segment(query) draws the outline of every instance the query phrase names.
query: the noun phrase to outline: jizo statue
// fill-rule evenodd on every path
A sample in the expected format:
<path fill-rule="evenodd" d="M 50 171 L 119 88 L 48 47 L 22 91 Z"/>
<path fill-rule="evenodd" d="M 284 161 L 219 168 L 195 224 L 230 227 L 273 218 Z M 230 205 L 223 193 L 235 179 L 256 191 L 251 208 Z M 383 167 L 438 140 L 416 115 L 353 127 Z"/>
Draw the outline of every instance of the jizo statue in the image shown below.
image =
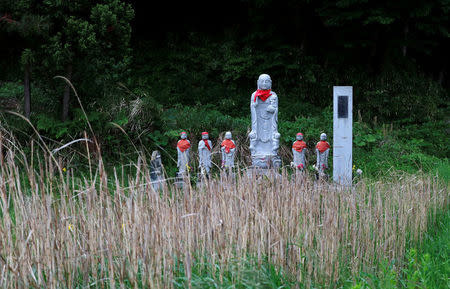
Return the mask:
<path fill-rule="evenodd" d="M 152 154 L 150 164 L 150 176 L 152 184 L 152 186 L 154 190 L 158 190 L 162 189 L 162 185 L 164 181 L 163 169 L 160 152 L 158 151 L 153 151 Z"/>
<path fill-rule="evenodd" d="M 234 160 L 235 156 L 236 148 L 235 142 L 232 140 L 232 136 L 231 132 L 226 132 L 225 134 L 225 138 L 222 142 L 221 144 L 222 160 L 222 168 L 233 168 L 234 166 Z"/>
<path fill-rule="evenodd" d="M 305 156 L 307 151 L 307 146 L 305 142 L 303 140 L 303 134 L 299 132 L 296 136 L 296 140 L 293 144 L 292 147 L 293 157 L 294 161 L 293 161 L 295 168 L 302 171 L 305 169 L 306 165 L 306 160 Z"/>
<path fill-rule="evenodd" d="M 316 153 L 317 157 L 316 166 L 319 173 L 319 177 L 325 175 L 325 171 L 328 167 L 328 159 L 330 147 L 329 143 L 325 140 L 327 140 L 327 135 L 323 132 L 320 136 L 320 141 L 317 143 L 316 148 Z"/>
<path fill-rule="evenodd" d="M 212 163 L 211 164 L 212 143 L 209 139 L 209 135 L 208 132 L 202 132 L 202 140 L 199 141 L 198 147 L 199 159 L 199 163 L 201 170 L 202 174 L 209 174 L 211 169 Z"/>
<path fill-rule="evenodd" d="M 250 141 L 250 149 L 252 157 L 252 162 L 253 166 L 262 168 L 279 167 L 281 164 L 281 160 L 278 155 L 279 143 L 280 135 L 277 130 L 278 118 L 278 98 L 275 92 L 271 91 L 272 81 L 269 75 L 265 74 L 261 74 L 258 79 L 257 84 L 257 90 L 252 94 L 250 102 L 251 118 L 251 131 L 249 135 Z"/>
<path fill-rule="evenodd" d="M 190 148 L 190 142 L 187 138 L 187 134 L 186 132 L 182 132 L 180 136 L 182 138 L 178 141 L 177 146 L 178 157 L 177 162 L 178 172 L 181 173 L 185 173 L 188 169 L 189 171 L 189 164 L 190 156 L 189 158 Z"/>

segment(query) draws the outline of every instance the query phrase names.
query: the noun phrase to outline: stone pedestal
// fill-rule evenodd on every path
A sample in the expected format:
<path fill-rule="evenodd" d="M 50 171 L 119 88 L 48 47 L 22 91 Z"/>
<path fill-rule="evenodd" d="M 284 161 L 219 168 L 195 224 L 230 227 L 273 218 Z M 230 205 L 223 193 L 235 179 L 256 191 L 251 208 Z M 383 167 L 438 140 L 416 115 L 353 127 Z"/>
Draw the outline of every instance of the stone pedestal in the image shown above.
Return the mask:
<path fill-rule="evenodd" d="M 181 172 L 177 172 L 176 175 L 174 185 L 176 188 L 180 189 L 184 188 L 184 187 L 188 180 L 188 175 L 186 174 Z"/>
<path fill-rule="evenodd" d="M 198 173 L 197 176 L 197 180 L 196 187 L 199 188 L 203 188 L 207 183 L 209 179 L 209 175 L 208 174 Z"/>

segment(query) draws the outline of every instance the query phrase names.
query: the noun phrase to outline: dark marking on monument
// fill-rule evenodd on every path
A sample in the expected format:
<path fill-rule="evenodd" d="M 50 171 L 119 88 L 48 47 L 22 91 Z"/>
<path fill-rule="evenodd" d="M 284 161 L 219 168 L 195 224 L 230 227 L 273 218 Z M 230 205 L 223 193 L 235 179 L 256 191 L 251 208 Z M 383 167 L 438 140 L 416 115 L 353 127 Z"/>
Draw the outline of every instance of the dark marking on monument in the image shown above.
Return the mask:
<path fill-rule="evenodd" d="M 348 118 L 348 96 L 338 96 L 338 118 Z"/>

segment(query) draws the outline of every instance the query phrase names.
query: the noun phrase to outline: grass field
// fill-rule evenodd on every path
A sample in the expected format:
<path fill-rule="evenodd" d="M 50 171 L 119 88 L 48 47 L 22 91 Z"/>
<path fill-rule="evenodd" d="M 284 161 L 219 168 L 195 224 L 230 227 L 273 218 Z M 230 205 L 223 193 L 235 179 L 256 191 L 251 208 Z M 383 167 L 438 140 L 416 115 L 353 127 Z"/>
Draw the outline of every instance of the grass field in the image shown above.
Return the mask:
<path fill-rule="evenodd" d="M 433 288 L 428 282 L 437 282 L 448 270 L 448 259 L 445 267 L 440 267 L 439 258 L 426 244 L 419 250 L 413 249 L 433 236 L 425 233 L 438 219 L 447 222 L 449 197 L 448 183 L 431 176 L 399 174 L 380 181 L 362 179 L 351 188 L 341 188 L 306 177 L 295 177 L 284 170 L 279 178 L 263 177 L 256 179 L 238 171 L 236 179 L 214 178 L 202 189 L 187 183 L 182 191 L 169 185 L 159 192 L 152 190 L 148 167 L 144 159 L 130 164 L 136 169 L 134 174 L 121 174 L 121 168 L 106 170 L 100 158 L 89 158 L 91 170 L 85 178 L 77 177 L 72 169 L 67 170 L 44 148 L 28 148 L 32 153 L 26 154 L 8 137 L 0 138 L 0 214 L 0 287 L 17 288 L 29 287 L 50 288 L 120 287 L 181 288 L 278 288 L 282 287 L 303 288 L 384 288 L 388 285 L 410 288 Z M 429 260 L 435 260 L 442 273 L 437 278 L 431 273 Z M 445 246 L 446 237 L 435 246 Z"/>

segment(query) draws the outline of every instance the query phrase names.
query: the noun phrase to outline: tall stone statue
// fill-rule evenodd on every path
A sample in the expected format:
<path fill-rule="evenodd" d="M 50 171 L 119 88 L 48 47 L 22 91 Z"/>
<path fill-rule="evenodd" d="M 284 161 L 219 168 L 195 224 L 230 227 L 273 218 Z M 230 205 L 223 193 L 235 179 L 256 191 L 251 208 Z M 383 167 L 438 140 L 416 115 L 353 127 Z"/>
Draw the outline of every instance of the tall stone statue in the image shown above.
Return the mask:
<path fill-rule="evenodd" d="M 277 168 L 281 166 L 281 160 L 278 154 L 280 134 L 279 135 L 277 127 L 278 121 L 278 98 L 275 92 L 271 91 L 272 83 L 270 76 L 266 74 L 261 74 L 258 79 L 257 84 L 257 89 L 252 95 L 250 100 L 251 120 L 251 131 L 249 135 L 250 141 L 250 148 L 252 159 L 252 163 L 254 167 L 265 168 Z"/>
<path fill-rule="evenodd" d="M 296 136 L 296 140 L 293 144 L 292 147 L 293 157 L 294 161 L 293 161 L 295 168 L 302 171 L 305 169 L 306 165 L 306 160 L 305 155 L 307 150 L 307 146 L 305 142 L 303 140 L 303 134 L 299 132 Z"/>
<path fill-rule="evenodd" d="M 187 134 L 186 132 L 182 132 L 180 136 L 182 138 L 178 141 L 177 146 L 178 157 L 177 161 L 178 173 L 182 174 L 186 172 L 186 170 L 189 170 L 189 165 L 190 155 L 189 157 L 190 149 L 190 142 L 187 138 Z"/>
<path fill-rule="evenodd" d="M 235 142 L 232 140 L 232 136 L 231 132 L 226 132 L 225 134 L 225 138 L 222 142 L 221 144 L 222 160 L 222 168 L 233 168 L 234 166 L 234 160 L 235 156 L 236 148 Z"/>
<path fill-rule="evenodd" d="M 209 139 L 209 135 L 208 132 L 202 132 L 202 140 L 200 140 L 198 146 L 199 160 L 199 164 L 201 169 L 201 173 L 209 175 L 211 168 L 212 165 L 211 161 L 212 143 Z"/>
<path fill-rule="evenodd" d="M 330 147 L 329 143 L 326 141 L 327 137 L 328 136 L 324 133 L 323 132 L 320 136 L 320 141 L 317 143 L 316 148 L 317 161 L 316 162 L 316 167 L 319 173 L 319 176 L 323 176 L 325 175 L 325 171 L 328 167 L 328 159 Z"/>

